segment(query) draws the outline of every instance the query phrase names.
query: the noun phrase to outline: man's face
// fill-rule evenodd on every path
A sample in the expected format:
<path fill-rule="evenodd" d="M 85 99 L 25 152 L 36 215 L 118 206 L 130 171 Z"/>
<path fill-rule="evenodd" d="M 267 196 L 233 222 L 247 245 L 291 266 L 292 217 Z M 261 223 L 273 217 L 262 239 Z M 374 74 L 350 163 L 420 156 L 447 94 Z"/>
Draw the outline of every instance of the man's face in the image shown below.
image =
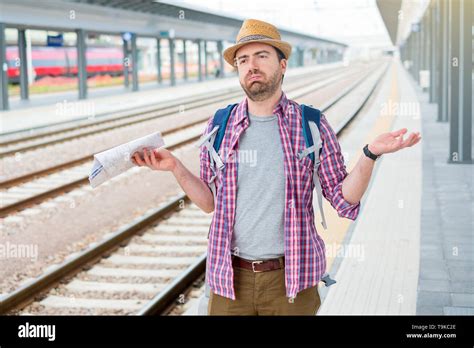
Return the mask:
<path fill-rule="evenodd" d="M 270 45 L 259 43 L 250 43 L 240 48 L 236 53 L 235 58 L 239 75 L 239 81 L 248 98 L 254 101 L 262 101 L 267 99 L 273 95 L 278 89 L 281 84 L 282 77 L 286 70 L 286 58 L 279 62 L 277 51 Z"/>

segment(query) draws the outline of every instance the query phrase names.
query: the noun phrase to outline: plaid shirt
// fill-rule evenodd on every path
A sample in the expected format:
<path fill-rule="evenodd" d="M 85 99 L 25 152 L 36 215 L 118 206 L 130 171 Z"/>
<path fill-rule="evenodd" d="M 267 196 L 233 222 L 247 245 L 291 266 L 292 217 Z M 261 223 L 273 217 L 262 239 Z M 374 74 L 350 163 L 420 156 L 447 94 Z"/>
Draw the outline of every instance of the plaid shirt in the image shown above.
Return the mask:
<path fill-rule="evenodd" d="M 315 229 L 313 205 L 313 165 L 309 155 L 300 160 L 297 154 L 306 147 L 302 126 L 301 107 L 283 94 L 273 111 L 278 117 L 279 130 L 284 154 L 285 186 L 284 234 L 285 238 L 285 281 L 287 297 L 295 298 L 298 292 L 316 285 L 320 280 L 326 269 L 325 244 Z M 207 282 L 214 293 L 235 300 L 231 254 L 231 245 L 236 205 L 237 175 L 238 165 L 237 156 L 239 138 L 249 125 L 248 112 L 248 102 L 246 98 L 233 109 L 229 118 L 219 154 L 225 164 L 222 174 L 216 178 L 217 196 L 213 218 L 210 226 L 207 257 L 208 269 Z M 323 195 L 336 210 L 339 216 L 355 220 L 359 213 L 361 203 L 351 204 L 345 200 L 342 194 L 342 183 L 347 174 L 340 146 L 334 132 L 322 113 L 320 128 L 321 138 L 323 142 L 320 158 L 321 162 L 319 174 Z M 203 182 L 209 183 L 214 174 L 211 168 L 208 152 L 203 145 L 200 154 L 200 177 Z M 212 130 L 212 116 L 206 126 L 205 135 Z"/>

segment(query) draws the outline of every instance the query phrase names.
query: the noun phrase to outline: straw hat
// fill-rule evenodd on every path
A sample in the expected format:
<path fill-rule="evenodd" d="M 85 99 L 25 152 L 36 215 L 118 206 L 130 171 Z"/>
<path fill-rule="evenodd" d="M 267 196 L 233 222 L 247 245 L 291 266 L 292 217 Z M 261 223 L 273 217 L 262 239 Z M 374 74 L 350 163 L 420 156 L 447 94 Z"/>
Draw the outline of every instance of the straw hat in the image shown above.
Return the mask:
<path fill-rule="evenodd" d="M 287 59 L 289 58 L 292 49 L 290 44 L 282 40 L 277 28 L 271 24 L 263 21 L 252 19 L 248 19 L 244 21 L 236 38 L 236 44 L 226 49 L 223 54 L 224 58 L 229 64 L 233 66 L 236 52 L 238 49 L 247 44 L 256 42 L 270 45 L 281 50 Z"/>

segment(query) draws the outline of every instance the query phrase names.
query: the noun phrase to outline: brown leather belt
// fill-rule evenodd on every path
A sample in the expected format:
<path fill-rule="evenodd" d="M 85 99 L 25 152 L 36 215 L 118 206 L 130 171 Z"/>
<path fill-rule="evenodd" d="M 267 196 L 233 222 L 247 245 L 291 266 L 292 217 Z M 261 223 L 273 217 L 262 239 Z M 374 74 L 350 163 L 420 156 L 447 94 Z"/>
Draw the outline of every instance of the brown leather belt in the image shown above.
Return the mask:
<path fill-rule="evenodd" d="M 284 268 L 285 262 L 283 256 L 279 258 L 263 260 L 247 260 L 234 255 L 232 255 L 232 266 L 251 270 L 254 272 L 262 272 L 280 269 Z"/>

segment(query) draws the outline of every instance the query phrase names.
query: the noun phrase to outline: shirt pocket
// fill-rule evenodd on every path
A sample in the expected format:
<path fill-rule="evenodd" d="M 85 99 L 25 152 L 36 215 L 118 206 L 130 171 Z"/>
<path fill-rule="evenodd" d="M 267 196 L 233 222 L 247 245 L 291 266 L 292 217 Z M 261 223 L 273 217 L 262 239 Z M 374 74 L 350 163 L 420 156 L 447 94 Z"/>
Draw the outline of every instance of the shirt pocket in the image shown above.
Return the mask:
<path fill-rule="evenodd" d="M 306 172 L 310 172 L 312 174 L 314 167 L 314 166 L 313 162 L 309 156 L 310 155 L 307 155 L 300 159 L 299 156 L 296 156 L 295 160 L 298 165 L 299 168 Z"/>
<path fill-rule="evenodd" d="M 303 205 L 309 209 L 312 204 L 312 192 L 314 188 L 313 177 L 314 171 L 314 167 L 313 162 L 309 156 L 305 156 L 304 158 L 300 158 L 296 157 L 295 161 L 296 161 L 298 169 L 297 170 L 299 171 L 298 175 L 300 179 L 301 187 L 300 185 L 301 191 L 301 196 L 303 200 Z"/>

